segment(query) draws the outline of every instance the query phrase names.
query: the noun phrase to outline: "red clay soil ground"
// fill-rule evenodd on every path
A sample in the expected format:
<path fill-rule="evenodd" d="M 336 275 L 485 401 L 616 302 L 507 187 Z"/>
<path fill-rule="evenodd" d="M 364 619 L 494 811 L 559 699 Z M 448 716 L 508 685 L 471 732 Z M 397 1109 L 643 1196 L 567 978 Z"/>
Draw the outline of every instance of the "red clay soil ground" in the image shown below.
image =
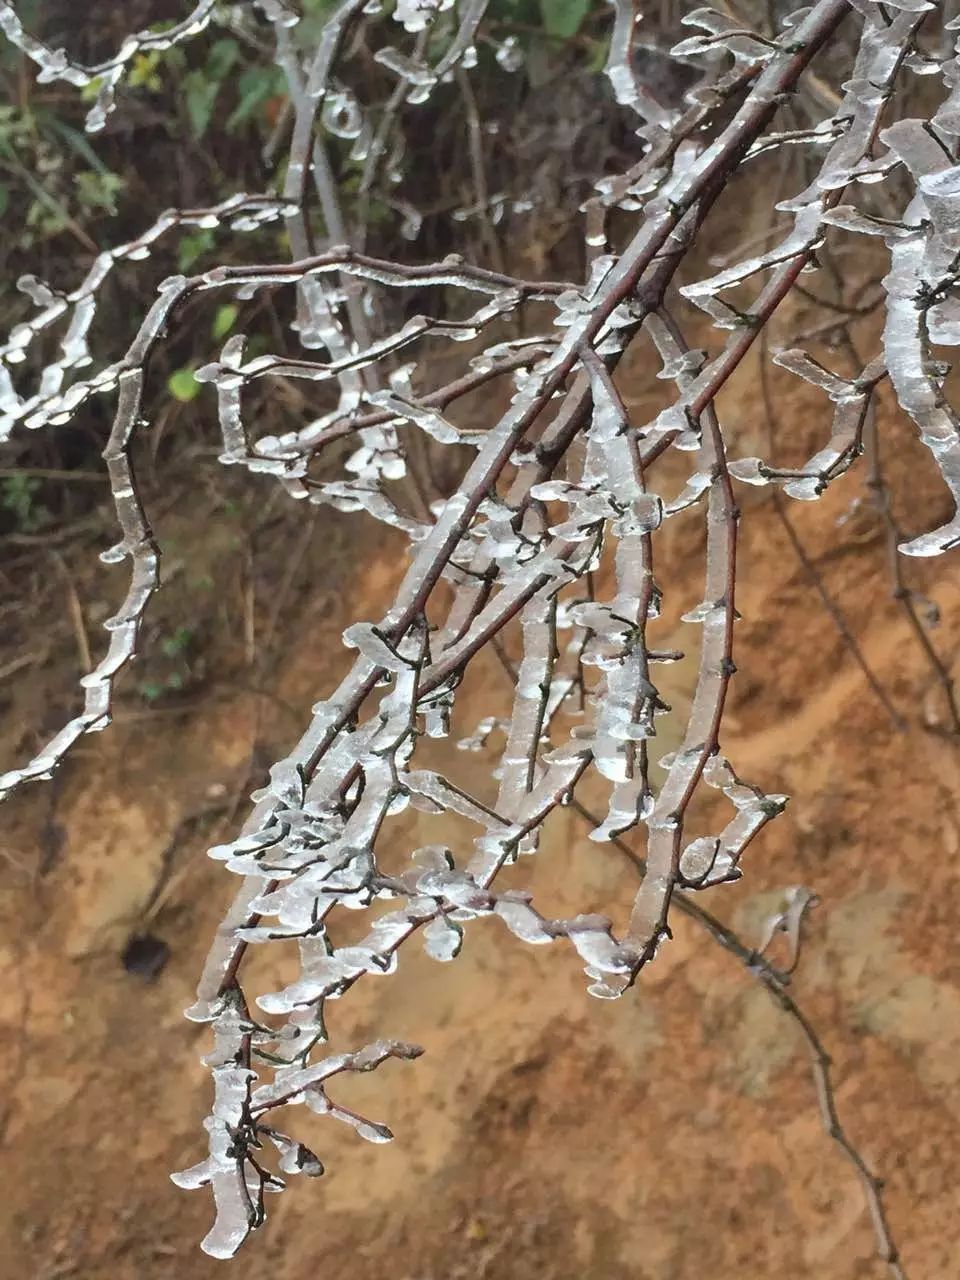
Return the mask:
<path fill-rule="evenodd" d="M 340 1280 L 698 1280 L 842 1280 L 883 1276 L 857 1176 L 821 1128 L 807 1056 L 795 1027 L 742 967 L 683 919 L 636 989 L 616 1003 L 593 1001 L 571 948 L 527 948 L 491 923 L 470 926 L 462 956 L 451 966 L 406 954 L 395 977 L 360 985 L 332 1016 L 333 1050 L 385 1035 L 422 1043 L 425 1055 L 347 1084 L 335 1097 L 368 1104 L 398 1135 L 392 1146 L 368 1146 L 321 1118 L 294 1117 L 328 1167 L 321 1182 L 295 1181 L 237 1261 L 217 1264 L 197 1249 L 212 1211 L 206 1194 L 178 1191 L 168 1173 L 200 1158 L 209 1084 L 200 1062 L 209 1033 L 183 1020 L 211 936 L 235 884 L 203 851 L 239 826 L 254 773 L 283 749 L 347 660 L 338 633 L 351 618 L 377 617 L 404 565 L 396 544 L 322 510 L 306 538 L 286 515 L 263 562 L 232 535 L 229 515 L 205 510 L 202 485 L 159 524 L 196 581 L 215 579 L 210 626 L 166 648 L 197 681 L 180 699 L 146 696 L 168 678 L 154 657 L 127 682 L 113 729 L 81 746 L 54 784 L 35 786 L 5 806 L 2 842 L 0 1161 L 4 1179 L 0 1276 L 29 1280 L 335 1276 Z M 960 746 L 946 735 L 942 698 L 890 592 L 882 525 L 865 502 L 845 521 L 865 475 L 854 469 L 821 503 L 790 506 L 807 548 L 909 729 L 898 732 L 842 644 L 762 491 L 745 491 L 738 666 L 724 746 L 741 776 L 794 799 L 750 849 L 742 882 L 709 892 L 705 902 L 753 943 L 790 886 L 802 883 L 818 894 L 793 988 L 833 1054 L 839 1108 L 852 1137 L 886 1178 L 890 1217 L 911 1280 L 946 1280 L 960 1274 L 960 969 L 956 941 L 960 919 Z M 621 919 L 637 874 L 611 847 L 591 843 L 577 814 L 563 811 L 539 854 L 520 869 L 545 911 L 607 910 Z M 30 727 L 68 707 L 70 648 L 7 679 L 3 761 L 18 759 L 36 743 Z M 880 424 L 899 513 L 912 534 L 942 518 L 945 499 L 923 451 L 886 403 Z M 932 636 L 949 657 L 960 634 L 960 578 L 956 556 L 908 566 L 912 582 L 938 603 L 942 619 Z M 785 376 L 777 384 L 790 455 L 810 454 L 827 424 L 825 402 Z M 657 576 L 685 605 L 697 598 L 702 542 L 696 520 L 678 521 Z M 726 395 L 741 453 L 755 452 L 763 436 L 753 368 Z M 170 948 L 155 980 L 124 970 L 120 953 L 134 931 L 147 928 Z M 696 663 L 663 668 L 668 700 L 682 713 Z M 463 695 L 481 713 L 500 674 L 491 662 Z M 198 610 L 183 568 L 159 608 Z M 63 596 L 31 621 L 39 636 L 63 617 Z M 258 675 L 266 632 L 272 657 Z"/>

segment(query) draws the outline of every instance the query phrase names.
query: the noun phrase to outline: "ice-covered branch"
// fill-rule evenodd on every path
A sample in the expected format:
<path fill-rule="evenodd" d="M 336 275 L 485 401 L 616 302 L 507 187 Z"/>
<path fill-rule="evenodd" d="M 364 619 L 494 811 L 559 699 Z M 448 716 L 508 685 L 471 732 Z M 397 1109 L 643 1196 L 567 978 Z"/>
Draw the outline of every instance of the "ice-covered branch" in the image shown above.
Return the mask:
<path fill-rule="evenodd" d="M 647 90 L 637 69 L 638 7 L 612 0 L 606 80 L 637 138 L 623 172 L 601 175 L 581 211 L 581 262 L 569 281 L 513 274 L 509 237 L 485 237 L 493 268 L 472 254 L 372 253 L 371 200 L 402 211 L 401 239 L 417 240 L 424 214 L 405 193 L 386 198 L 401 156 L 405 113 L 456 79 L 478 207 L 490 203 L 479 102 L 467 79 L 485 44 L 494 48 L 490 75 L 516 73 L 515 49 L 488 31 L 484 0 L 401 2 L 383 14 L 362 0 L 340 0 L 311 41 L 287 4 L 258 0 L 287 84 L 289 135 L 280 190 L 163 215 L 139 238 L 101 255 L 72 291 L 24 278 L 37 310 L 0 348 L 0 436 L 70 423 L 96 395 L 117 398 L 105 458 L 122 539 L 103 559 L 133 563 L 126 601 L 109 623 L 110 649 L 84 681 L 85 707 L 29 763 L 0 777 L 0 795 L 54 770 L 81 736 L 108 724 L 117 678 L 135 653 L 145 611 L 158 582 L 158 549 L 138 491 L 132 448 L 145 416 L 150 363 L 190 302 L 296 293 L 295 351 L 238 329 L 196 372 L 222 441 L 221 459 L 299 499 L 376 517 L 405 536 L 409 560 L 395 597 L 376 619 L 354 619 L 343 635 L 351 663 L 337 688 L 323 692 L 295 745 L 272 768 L 240 833 L 209 852 L 242 882 L 213 943 L 190 1017 L 212 1025 L 214 1098 L 207 1158 L 176 1180 L 212 1188 L 218 1218 L 203 1247 L 229 1257 L 264 1219 L 264 1194 L 283 1185 L 260 1155 L 266 1140 L 284 1173 L 323 1171 L 311 1149 L 272 1126 L 275 1112 L 300 1102 L 380 1142 L 390 1131 L 329 1099 L 326 1080 L 416 1052 L 399 1040 L 328 1054 L 328 1005 L 371 977 L 389 977 L 417 938 L 441 962 L 459 955 L 468 922 L 489 917 L 532 945 L 565 938 L 583 961 L 592 994 L 609 999 L 629 991 L 669 937 L 672 911 L 683 910 L 750 967 L 802 1030 L 813 1055 L 826 1125 L 863 1176 L 885 1258 L 899 1267 L 877 1182 L 838 1125 L 825 1054 L 778 972 L 699 907 L 693 894 L 741 877 L 747 849 L 786 801 L 740 779 L 723 751 L 725 709 L 733 675 L 741 485 L 774 485 L 785 498 L 811 502 L 853 469 L 870 438 L 879 389 L 890 388 L 933 456 L 955 504 L 960 497 L 960 430 L 933 347 L 960 344 L 957 62 L 924 37 L 937 21 L 932 5 L 823 0 L 760 32 L 732 12 L 692 11 L 673 59 L 699 71 L 681 106 L 668 106 Z M 830 351 L 795 333 L 775 364 L 813 387 L 824 406 L 822 430 L 804 466 L 756 456 L 722 401 L 727 385 L 795 299 L 845 331 L 884 306 L 883 352 L 842 372 Z M 554 920 L 521 891 L 503 889 L 503 868 L 536 853 L 553 814 L 593 788 L 602 796 L 589 835 L 601 847 L 643 834 L 642 877 L 623 936 L 598 913 Z M 276 261 L 237 261 L 169 279 L 119 356 L 90 339 L 102 281 L 181 225 L 245 230 L 282 217 L 288 243 Z M 696 684 L 676 751 L 658 750 L 658 728 L 671 711 L 658 687 L 658 665 L 681 656 L 656 641 L 657 622 L 680 598 L 662 530 L 683 519 L 703 526 L 702 601 L 681 619 L 701 628 Z M 702 246 L 717 202 L 780 156 L 803 157 L 774 233 L 730 249 L 704 273 Z M 0 27 L 51 77 L 102 85 L 101 117 L 131 56 L 198 32 L 215 14 L 205 3 L 173 29 L 131 37 L 109 63 L 86 69 L 31 39 L 0 0 Z M 513 684 L 478 724 L 466 722 L 464 689 L 493 649 Z M 296 948 L 300 969 L 275 991 L 245 991 L 249 948 Z M 404 484 L 418 449 L 453 458 L 453 492 L 409 495 Z M 929 119 L 903 118 L 898 94 L 919 67 L 940 71 L 944 93 Z M 663 393 L 641 421 L 624 388 L 626 356 L 640 354 Z M 288 431 L 256 429 L 279 383 L 296 384 L 301 412 Z M 847 244 L 890 259 L 857 282 L 841 280 L 832 253 Z M 31 371 L 41 336 L 61 322 L 61 350 L 29 394 L 13 384 Z M 905 545 L 908 555 L 938 555 L 960 539 L 956 517 Z M 370 913 L 360 942 L 337 943 L 344 912 Z M 446 813 L 445 830 L 473 830 L 456 848 L 419 834 Z M 417 812 L 416 848 L 398 847 L 396 816 Z M 438 754 L 432 744 L 454 735 L 469 754 Z M 362 46 L 375 73 L 361 77 L 351 61 Z M 703 799 L 711 834 L 689 831 Z M 779 923 L 798 938 L 802 905 Z M 445 348 L 443 376 L 431 367 L 438 343 Z M 355 199 L 339 181 L 353 165 Z M 805 286 L 819 272 L 830 297 Z"/>

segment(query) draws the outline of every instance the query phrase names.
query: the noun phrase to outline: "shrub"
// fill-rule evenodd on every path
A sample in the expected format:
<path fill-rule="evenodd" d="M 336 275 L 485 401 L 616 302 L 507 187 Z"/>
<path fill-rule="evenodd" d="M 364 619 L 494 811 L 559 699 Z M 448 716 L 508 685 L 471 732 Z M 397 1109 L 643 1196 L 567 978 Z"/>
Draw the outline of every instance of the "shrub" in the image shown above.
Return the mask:
<path fill-rule="evenodd" d="M 0 792 L 51 774 L 81 736 L 107 726 L 116 678 L 133 657 L 160 565 L 131 450 L 144 422 L 146 372 L 191 302 L 209 300 L 211 343 L 226 338 L 218 357 L 174 371 L 167 390 L 181 401 L 216 392 L 224 462 L 276 481 L 290 498 L 373 516 L 407 537 L 410 567 L 384 616 L 348 626 L 343 641 L 356 657 L 340 684 L 317 703 L 301 739 L 272 769 L 239 836 L 210 853 L 242 879 L 187 1016 L 213 1026 L 208 1157 L 174 1179 L 183 1187 L 212 1186 L 218 1217 L 202 1247 L 227 1258 L 264 1219 L 264 1193 L 282 1188 L 282 1175 L 323 1172 L 309 1148 L 273 1126 L 278 1110 L 301 1101 L 379 1143 L 390 1130 L 335 1104 L 326 1091 L 333 1077 L 419 1052 L 391 1038 L 328 1056 L 325 1006 L 368 978 L 394 972 L 402 945 L 417 937 L 439 962 L 456 958 L 468 920 L 492 916 L 522 941 L 570 943 L 583 961 L 593 996 L 621 997 L 669 938 L 671 913 L 682 911 L 743 962 L 801 1028 L 812 1054 L 826 1127 L 864 1180 L 882 1257 L 901 1275 L 878 1183 L 838 1121 L 826 1054 L 778 968 L 698 904 L 698 890 L 739 880 L 744 851 L 786 801 L 740 779 L 722 749 L 724 707 L 734 673 L 742 486 L 768 486 L 787 522 L 785 499 L 813 501 L 868 452 L 874 494 L 897 541 L 876 450 L 875 394 L 887 384 L 941 471 L 953 514 L 898 548 L 905 557 L 941 555 L 960 540 L 958 426 L 935 348 L 958 344 L 960 64 L 934 4 L 823 0 L 792 16 L 781 5 L 687 12 L 690 33 L 667 53 L 666 34 L 641 24 L 633 5 L 423 0 L 307 4 L 302 15 L 280 0 L 225 6 L 201 0 L 181 22 L 130 36 L 111 59 L 86 67 L 27 34 L 10 3 L 0 3 L 0 28 L 38 67 L 40 81 L 68 80 L 89 98 L 88 130 L 105 128 L 119 93 L 156 90 L 170 64 L 185 76 L 189 125 L 200 139 L 219 110 L 231 129 L 261 111 L 274 178 L 265 190 L 162 214 L 137 238 L 99 255 L 83 282 L 66 293 L 29 276 L 19 282 L 36 308 L 3 345 L 1 434 L 66 424 L 92 397 L 113 396 L 117 409 L 104 454 L 123 537 L 103 559 L 132 566 L 128 595 L 108 626 L 110 648 L 84 681 L 85 706 L 34 759 L 0 777 Z M 580 273 L 565 279 L 511 275 L 501 233 L 520 234 L 537 186 L 530 171 L 491 191 L 487 174 L 496 134 L 484 131 L 482 108 L 539 65 L 555 38 L 571 39 L 581 66 L 603 65 L 612 95 L 606 113 L 628 121 L 632 163 L 594 175 L 578 216 Z M 798 292 L 822 315 L 803 343 L 770 358 L 823 393 L 825 441 L 802 467 L 744 452 L 719 403 L 730 377 L 758 347 L 766 358 L 769 319 Z M 621 846 L 642 875 L 626 931 L 598 915 L 551 919 L 524 892 L 497 887 L 502 868 L 535 851 L 545 823 L 560 805 L 579 810 L 594 840 Z M 653 641 L 666 583 L 654 576 L 660 531 L 681 511 L 703 519 L 703 602 L 684 617 L 701 628 L 698 682 L 679 750 L 656 759 L 657 665 L 677 658 Z M 98 298 L 113 270 L 178 236 L 183 272 L 165 279 L 122 355 L 108 359 L 88 341 Z M 725 193 L 767 191 L 781 182 L 768 232 L 704 275 L 702 245 Z M 439 165 L 421 138 L 426 102 L 461 121 L 474 197 L 458 208 L 431 208 Z M 485 652 L 495 652 L 513 691 L 509 715 L 463 725 L 456 694 Z M 305 381 L 311 411 L 291 431 L 259 435 L 244 403 L 284 378 Z M 409 807 L 474 827 L 472 849 L 429 844 L 396 856 L 395 819 Z M 296 297 L 295 354 L 251 344 L 248 301 Z M 658 363 L 665 403 L 649 420 L 634 420 L 616 376 L 631 351 Z M 249 998 L 243 972 L 249 950 L 296 946 L 302 970 L 285 988 Z M 220 240 L 282 225 L 289 257 L 203 266 Z M 953 734 L 959 727 L 951 680 L 898 567 L 896 591 L 936 674 Z M 730 819 L 715 833 L 690 837 L 688 816 L 704 785 L 728 800 Z M 257 48 L 271 39 L 275 63 L 246 67 L 234 103 L 221 104 L 240 34 Z M 15 389 L 11 374 L 58 325 L 63 338 L 32 393 Z M 767 932 L 786 931 L 796 952 L 809 894 L 798 892 Z M 483 761 L 468 778 L 432 745 L 452 734 Z M 851 328 L 871 315 L 883 318 L 880 350 L 861 357 Z M 336 945 L 331 928 L 345 910 L 367 913 L 365 937 Z M 470 426 L 459 406 L 505 389 L 505 407 Z M 455 376 L 436 382 L 434 351 L 445 342 L 464 352 Z M 228 33 L 188 63 L 189 41 L 216 21 Z M 427 261 L 403 240 L 468 246 Z M 590 778 L 604 805 L 594 814 L 581 799 Z M 774 426 L 778 410 L 764 377 L 759 388 Z M 838 264 L 850 243 L 858 249 L 856 274 Z M 831 335 L 837 369 L 822 362 L 823 334 Z"/>

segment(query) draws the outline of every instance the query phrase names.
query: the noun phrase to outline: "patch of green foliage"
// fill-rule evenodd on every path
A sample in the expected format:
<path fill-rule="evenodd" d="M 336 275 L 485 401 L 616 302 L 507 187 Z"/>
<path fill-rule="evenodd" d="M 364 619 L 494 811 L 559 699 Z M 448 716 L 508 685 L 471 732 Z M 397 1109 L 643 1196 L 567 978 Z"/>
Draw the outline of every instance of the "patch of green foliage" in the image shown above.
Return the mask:
<path fill-rule="evenodd" d="M 36 495 L 41 486 L 41 482 L 38 478 L 23 474 L 7 476 L 0 483 L 0 507 L 11 516 L 17 532 L 30 533 L 44 526 L 50 519 L 49 513 L 37 500 Z"/>

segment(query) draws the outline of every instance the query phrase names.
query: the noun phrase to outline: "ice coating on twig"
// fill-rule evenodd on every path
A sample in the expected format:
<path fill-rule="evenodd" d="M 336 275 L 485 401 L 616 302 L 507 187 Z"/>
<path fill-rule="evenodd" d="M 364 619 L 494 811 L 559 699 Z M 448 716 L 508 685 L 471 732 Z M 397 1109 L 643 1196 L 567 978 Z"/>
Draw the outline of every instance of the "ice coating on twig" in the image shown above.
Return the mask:
<path fill-rule="evenodd" d="M 115 107 L 115 90 L 130 63 L 136 56 L 156 50 L 165 50 L 202 32 L 213 18 L 217 0 L 198 0 L 189 14 L 179 22 L 161 32 L 148 30 L 127 36 L 113 56 L 98 65 L 85 66 L 71 59 L 64 48 L 53 49 L 30 35 L 23 26 L 10 0 L 0 0 L 0 31 L 39 67 L 38 82 L 65 81 L 79 88 L 95 87 L 96 97 L 86 119 L 86 131 L 95 132 L 104 128 L 108 117 Z"/>
<path fill-rule="evenodd" d="M 484 132 L 471 115 L 468 71 L 489 49 L 491 74 L 514 74 L 521 61 L 516 35 L 504 39 L 482 0 L 407 0 L 392 7 L 340 0 L 308 41 L 290 4 L 256 0 L 289 93 L 289 144 L 276 191 L 164 214 L 136 240 L 99 255 L 78 287 L 23 277 L 34 311 L 0 346 L 0 435 L 70 423 L 95 396 L 117 398 L 105 459 L 122 537 L 103 560 L 133 564 L 127 599 L 108 624 L 110 648 L 84 681 L 85 707 L 29 764 L 0 777 L 0 794 L 55 769 L 82 735 L 108 723 L 116 679 L 133 656 L 160 564 L 132 458 L 152 356 L 176 327 L 180 306 L 296 294 L 296 354 L 254 343 L 244 324 L 197 369 L 203 411 L 219 415 L 222 461 L 279 484 L 286 496 L 382 519 L 405 535 L 409 555 L 397 594 L 379 618 L 354 618 L 344 632 L 347 674 L 316 703 L 299 739 L 273 767 L 241 832 L 209 851 L 242 885 L 217 935 L 189 1017 L 213 1025 L 208 1156 L 176 1181 L 211 1188 L 218 1218 L 203 1247 L 229 1258 L 264 1218 L 264 1197 L 292 1173 L 321 1174 L 319 1155 L 263 1118 L 289 1104 L 340 1120 L 372 1143 L 390 1139 L 388 1128 L 329 1099 L 327 1080 L 416 1052 L 394 1039 L 338 1054 L 327 1050 L 329 1005 L 369 978 L 391 978 L 412 939 L 439 963 L 456 959 L 477 919 L 531 946 L 566 940 L 584 965 L 592 995 L 613 999 L 632 987 L 668 937 L 675 906 L 704 921 L 691 895 L 741 876 L 747 847 L 785 803 L 737 777 L 722 744 L 724 710 L 733 674 L 740 485 L 778 484 L 789 497 L 810 501 L 852 468 L 864 447 L 865 426 L 884 378 L 919 429 L 955 500 L 960 494 L 958 427 L 931 344 L 960 345 L 956 258 L 960 250 L 956 48 L 936 57 L 920 40 L 929 4 L 822 0 L 768 30 L 750 30 L 732 13 L 696 8 L 673 55 L 700 76 L 680 107 L 662 105 L 637 70 L 637 7 L 625 0 L 601 8 L 611 36 L 605 77 L 643 152 L 625 172 L 604 175 L 583 207 L 583 273 L 572 280 L 515 277 L 497 261 L 498 236 L 485 236 L 483 257 L 425 261 L 415 248 L 432 214 L 403 183 L 404 115 L 443 84 L 459 92 L 476 190 L 458 206 L 464 228 L 530 202 L 530 193 L 485 187 Z M 787 297 L 816 300 L 835 241 L 890 253 L 883 354 L 856 366 L 799 331 L 774 362 L 816 388 L 827 410 L 809 462 L 789 470 L 742 437 L 718 398 Z M 546 825 L 589 784 L 602 797 L 588 833 L 597 857 L 637 839 L 642 878 L 625 936 L 593 911 L 555 919 L 499 880 L 503 868 L 537 852 Z M 163 281 L 156 304 L 119 352 L 103 350 L 92 326 L 102 284 L 188 227 L 251 230 L 282 217 L 290 259 L 214 266 Z M 654 575 L 663 525 L 703 524 L 703 598 L 683 619 L 701 630 L 696 688 L 677 751 L 663 754 L 657 719 L 671 713 L 657 688 L 657 665 L 682 656 L 657 642 L 655 625 L 679 593 Z M 677 274 L 723 186 L 775 153 L 810 160 L 801 191 L 786 184 L 776 231 L 711 262 L 700 279 Z M 0 0 L 0 28 L 51 77 L 84 86 L 103 76 L 92 124 L 102 122 L 131 57 L 197 33 L 218 13 L 203 3 L 167 32 L 135 36 L 99 71 L 30 40 L 6 0 Z M 932 69 L 942 77 L 943 100 L 929 121 L 889 118 L 902 73 Z M 634 344 L 653 360 L 663 393 L 656 408 L 641 414 L 617 369 Z M 295 949 L 300 965 L 269 990 L 244 991 L 249 948 Z M 399 262 L 368 251 L 376 199 L 410 244 Z M 307 406 L 292 425 L 260 430 L 258 404 L 292 385 Z M 692 834 L 687 814 L 704 786 L 730 811 L 709 834 Z M 958 540 L 957 519 L 906 544 L 908 554 L 939 554 Z M 423 484 L 417 456 L 450 458 L 455 481 L 438 494 Z M 357 33 L 378 23 L 377 77 L 356 75 Z M 823 304 L 838 331 L 869 306 L 840 293 Z M 27 389 L 41 337 L 59 325 L 60 351 Z M 359 194 L 347 207 L 336 175 L 344 154 L 357 169 Z M 711 322 L 710 340 L 688 344 L 689 303 Z M 773 928 L 797 936 L 804 905 L 795 897 Z M 416 848 L 396 839 L 398 814 L 417 815 Z M 348 910 L 365 922 L 345 946 L 336 926 Z M 460 370 L 437 379 L 432 356 L 441 347 Z M 474 705 L 460 691 L 478 677 L 490 694 Z M 466 754 L 485 777 L 475 786 L 457 770 Z M 838 66 L 810 66 L 826 45 Z M 420 835 L 440 816 L 443 836 Z M 802 112 L 780 112 L 800 94 Z"/>

